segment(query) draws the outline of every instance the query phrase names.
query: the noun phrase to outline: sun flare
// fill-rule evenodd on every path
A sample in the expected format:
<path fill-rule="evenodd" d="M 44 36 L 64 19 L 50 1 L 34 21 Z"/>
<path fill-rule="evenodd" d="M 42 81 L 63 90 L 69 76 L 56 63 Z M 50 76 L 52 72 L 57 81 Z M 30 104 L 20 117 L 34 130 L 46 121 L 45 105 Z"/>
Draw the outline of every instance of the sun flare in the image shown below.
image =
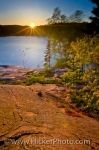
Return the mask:
<path fill-rule="evenodd" d="M 32 29 L 36 27 L 35 23 L 31 23 L 29 26 L 31 27 L 29 28 L 33 28 Z"/>

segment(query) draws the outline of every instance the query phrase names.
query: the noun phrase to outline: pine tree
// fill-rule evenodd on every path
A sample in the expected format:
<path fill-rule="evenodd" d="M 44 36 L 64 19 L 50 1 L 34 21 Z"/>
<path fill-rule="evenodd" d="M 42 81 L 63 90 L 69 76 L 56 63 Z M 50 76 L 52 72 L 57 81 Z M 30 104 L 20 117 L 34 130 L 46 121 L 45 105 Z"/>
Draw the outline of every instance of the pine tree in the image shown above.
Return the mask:
<path fill-rule="evenodd" d="M 93 16 L 89 18 L 93 21 L 91 22 L 97 26 L 99 26 L 99 0 L 91 0 L 95 5 L 95 6 L 92 11 L 92 12 L 94 16 Z"/>

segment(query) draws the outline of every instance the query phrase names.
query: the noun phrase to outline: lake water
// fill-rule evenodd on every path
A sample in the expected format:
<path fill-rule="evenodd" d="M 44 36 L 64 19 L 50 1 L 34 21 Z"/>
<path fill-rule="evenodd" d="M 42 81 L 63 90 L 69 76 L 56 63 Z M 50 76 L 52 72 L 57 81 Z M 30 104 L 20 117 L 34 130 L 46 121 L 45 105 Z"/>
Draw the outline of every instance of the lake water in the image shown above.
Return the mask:
<path fill-rule="evenodd" d="M 44 54 L 46 50 L 47 44 L 48 43 L 47 38 L 41 37 L 34 37 L 28 36 L 30 37 L 0 37 L 0 65 L 15 65 L 24 67 L 28 68 L 26 67 L 32 68 L 43 67 L 44 61 Z"/>

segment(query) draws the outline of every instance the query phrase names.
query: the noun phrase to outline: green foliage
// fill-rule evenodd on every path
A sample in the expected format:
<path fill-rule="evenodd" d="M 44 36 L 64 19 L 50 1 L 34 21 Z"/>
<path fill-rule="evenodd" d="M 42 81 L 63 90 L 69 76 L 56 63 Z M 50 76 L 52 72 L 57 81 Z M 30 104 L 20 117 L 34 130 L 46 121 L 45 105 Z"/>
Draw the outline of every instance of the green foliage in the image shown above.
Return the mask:
<path fill-rule="evenodd" d="M 32 77 L 27 79 L 24 83 L 27 85 L 31 85 L 35 83 L 48 84 L 61 84 L 61 81 L 57 79 L 53 78 L 37 77 L 33 76 Z"/>
<path fill-rule="evenodd" d="M 62 82 L 57 78 L 55 78 L 52 71 L 50 70 L 52 69 L 45 69 L 45 70 L 38 72 L 35 73 L 35 72 L 27 76 L 27 80 L 26 80 L 23 82 L 27 85 L 31 85 L 35 83 L 48 84 L 59 84 Z"/>
<path fill-rule="evenodd" d="M 73 92 L 72 99 L 72 101 L 79 107 L 83 109 L 81 110 L 87 110 L 85 111 L 97 113 L 99 112 L 99 86 L 95 85 L 92 83 L 88 84 L 90 83 L 86 84 L 87 85 L 82 87 L 84 88 L 80 89 L 75 89 L 75 92 Z"/>
<path fill-rule="evenodd" d="M 63 60 L 65 60 L 64 64 L 66 65 L 65 67 L 69 66 L 68 67 L 68 71 L 64 73 L 61 77 L 63 83 L 69 83 L 67 84 L 71 85 L 72 91 L 71 97 L 73 102 L 74 103 L 83 110 L 84 110 L 91 113 L 92 112 L 94 112 L 96 115 L 99 111 L 99 79 L 98 81 L 99 73 L 99 41 L 98 37 L 85 37 L 81 39 L 77 39 L 76 41 L 72 42 L 71 43 L 67 50 L 65 51 L 66 55 L 64 56 L 68 56 L 68 59 L 66 58 L 58 60 L 56 64 L 58 64 L 58 66 L 63 66 Z"/>
<path fill-rule="evenodd" d="M 80 54 L 79 52 L 79 57 L 77 59 L 79 58 L 80 61 L 79 62 L 84 64 L 88 64 L 91 66 L 87 68 L 85 68 L 83 73 L 80 79 L 82 79 L 80 80 L 86 84 L 84 85 L 83 85 L 82 89 L 78 89 L 78 91 L 77 91 L 75 96 L 76 102 L 76 104 L 80 106 L 83 109 L 91 113 L 92 112 L 96 113 L 99 112 L 99 89 L 98 82 L 99 84 L 98 78 L 99 72 L 98 67 L 98 63 L 97 65 L 98 61 L 96 64 L 96 60 L 95 58 L 99 49 L 96 48 L 99 46 L 99 45 L 96 41 L 94 37 L 93 39 L 89 39 L 91 40 L 87 43 L 83 41 L 82 42 L 82 46 L 81 53 L 79 50 Z M 80 48 L 81 44 L 80 45 L 78 48 L 78 42 L 77 45 L 78 49 L 77 50 Z M 85 48 L 86 46 L 86 50 Z M 94 63 L 94 67 L 93 65 Z"/>
<path fill-rule="evenodd" d="M 51 69 L 49 68 L 45 68 L 45 70 L 41 73 L 45 76 L 43 77 L 53 77 L 54 74 L 53 73 Z"/>
<path fill-rule="evenodd" d="M 32 75 L 32 76 L 28 78 L 25 82 L 26 85 L 30 85 L 34 83 L 42 83 L 44 80 L 44 76 L 40 76 Z"/>
<path fill-rule="evenodd" d="M 66 63 L 65 59 L 63 58 L 64 59 L 61 58 L 56 60 L 58 61 L 55 63 L 55 67 L 58 68 L 65 68 L 67 64 Z"/>
<path fill-rule="evenodd" d="M 76 72 L 69 71 L 65 73 L 61 76 L 63 81 L 64 82 L 73 84 L 75 82 L 76 78 Z"/>
<path fill-rule="evenodd" d="M 83 110 L 91 113 L 98 114 L 99 112 L 99 78 L 98 80 L 99 72 L 99 39 L 96 35 L 95 37 L 83 37 L 71 42 L 69 42 L 65 40 L 57 41 L 59 40 L 51 41 L 50 42 L 50 47 L 51 51 L 53 48 L 53 52 L 56 57 L 56 61 L 54 67 L 57 68 L 55 67 L 61 68 L 65 70 L 61 75 L 59 71 L 58 72 L 54 74 L 52 70 L 49 66 L 49 65 L 44 68 L 46 69 L 38 73 L 31 74 L 28 78 L 26 82 L 27 86 L 28 85 L 35 83 L 49 84 L 51 83 L 60 84 L 66 84 L 71 87 L 72 92 L 71 96 L 72 102 L 76 104 L 76 106 Z"/>

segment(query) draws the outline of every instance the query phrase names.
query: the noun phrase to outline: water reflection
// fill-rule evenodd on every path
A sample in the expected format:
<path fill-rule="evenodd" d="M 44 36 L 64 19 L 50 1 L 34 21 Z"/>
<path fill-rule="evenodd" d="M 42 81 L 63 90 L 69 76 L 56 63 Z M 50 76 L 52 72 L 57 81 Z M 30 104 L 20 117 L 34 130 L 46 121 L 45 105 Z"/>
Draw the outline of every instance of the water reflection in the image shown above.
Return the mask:
<path fill-rule="evenodd" d="M 44 65 L 47 67 L 54 67 L 56 63 L 58 63 L 61 59 L 61 61 L 67 58 L 65 57 L 68 57 L 68 55 L 67 51 L 68 53 L 68 48 L 70 43 L 69 42 L 66 38 L 61 39 L 61 40 L 57 38 L 49 38 L 47 43 L 47 47 L 45 53 L 45 57 L 44 61 L 45 59 Z"/>

